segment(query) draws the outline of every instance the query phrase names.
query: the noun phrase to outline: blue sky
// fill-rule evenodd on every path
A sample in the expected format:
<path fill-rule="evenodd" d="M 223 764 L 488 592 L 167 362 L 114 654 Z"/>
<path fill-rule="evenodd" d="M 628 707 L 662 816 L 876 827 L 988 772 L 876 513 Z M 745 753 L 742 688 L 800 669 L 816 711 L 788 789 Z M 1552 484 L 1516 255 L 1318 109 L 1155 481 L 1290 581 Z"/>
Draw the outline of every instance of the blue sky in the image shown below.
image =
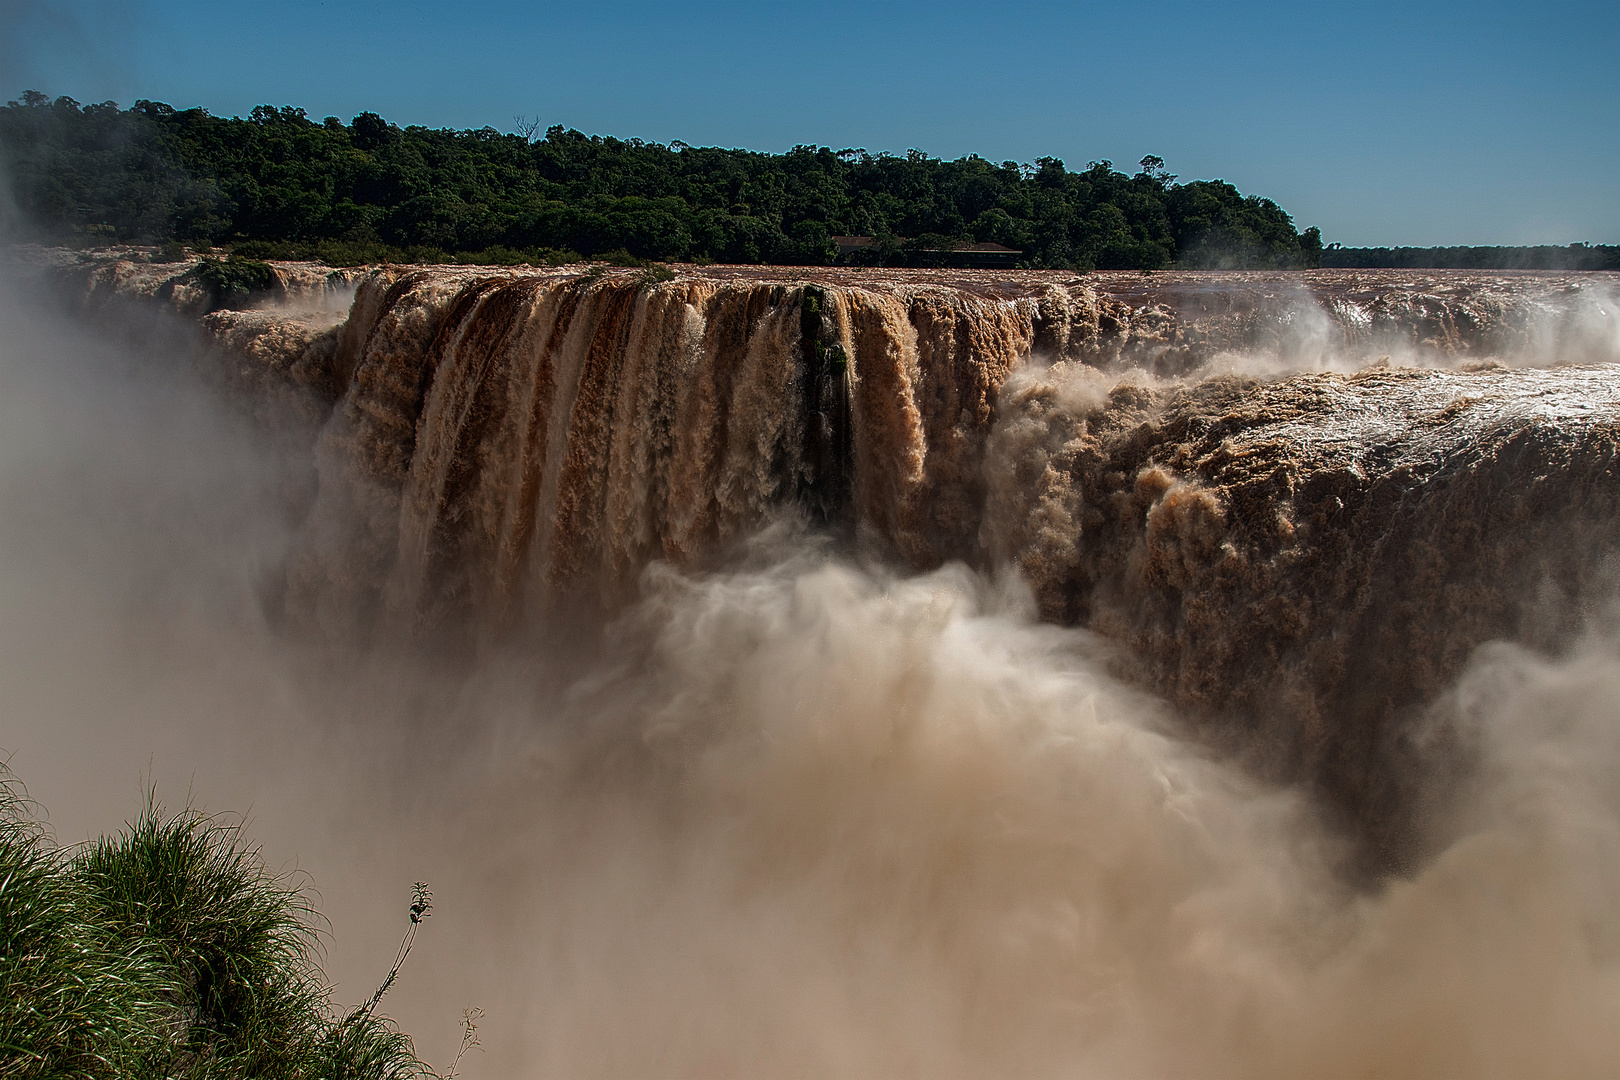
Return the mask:
<path fill-rule="evenodd" d="M 1220 178 L 1278 201 L 1301 226 L 1320 225 L 1326 240 L 1357 244 L 1620 243 L 1620 3 L 1454 4 L 1245 4 L 839 3 L 370 3 L 0 0 L 0 99 L 35 88 L 88 101 L 152 99 L 239 115 L 260 103 L 301 105 L 315 118 L 374 110 L 397 123 L 511 129 L 516 113 L 600 134 L 779 151 L 797 143 L 1022 160 L 1054 155 L 1077 167 L 1105 158 L 1132 172 L 1143 154 L 1159 154 L 1182 179 Z"/>

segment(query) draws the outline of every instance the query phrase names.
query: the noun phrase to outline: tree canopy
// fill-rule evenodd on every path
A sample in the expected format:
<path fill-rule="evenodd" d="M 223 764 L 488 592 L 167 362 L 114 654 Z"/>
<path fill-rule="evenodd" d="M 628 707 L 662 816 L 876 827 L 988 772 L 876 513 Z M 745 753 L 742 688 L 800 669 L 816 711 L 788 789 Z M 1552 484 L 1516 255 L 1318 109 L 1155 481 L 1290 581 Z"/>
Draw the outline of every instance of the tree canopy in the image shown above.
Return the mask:
<path fill-rule="evenodd" d="M 1082 269 L 1155 269 L 1165 267 L 1309 267 L 1319 263 L 1322 240 L 1315 227 L 1300 233 L 1279 205 L 1218 180 L 1177 183 L 1160 157 L 1146 156 L 1133 176 L 1101 160 L 1075 172 L 1057 158 L 995 163 L 973 155 L 946 162 L 914 149 L 903 155 L 802 145 L 781 154 L 616 138 L 524 123 L 519 133 L 395 126 L 374 113 L 312 121 L 301 108 L 260 105 L 243 119 L 141 100 L 128 109 L 29 92 L 0 109 L 0 149 L 12 170 L 14 199 L 35 227 L 51 238 L 99 237 L 126 242 L 184 241 L 246 248 L 264 257 L 286 252 L 372 259 L 406 252 L 419 260 L 464 253 L 561 258 L 619 252 L 650 259 L 821 265 L 838 261 L 834 235 L 872 236 L 879 242 L 850 258 L 905 263 L 923 252 L 988 241 L 1017 250 L 1024 266 Z"/>
<path fill-rule="evenodd" d="M 1569 245 L 1503 246 L 1401 247 L 1353 248 L 1331 245 L 1322 252 L 1322 266 L 1336 268 L 1405 268 L 1563 270 L 1620 270 L 1620 245 L 1593 245 L 1578 243 Z"/>

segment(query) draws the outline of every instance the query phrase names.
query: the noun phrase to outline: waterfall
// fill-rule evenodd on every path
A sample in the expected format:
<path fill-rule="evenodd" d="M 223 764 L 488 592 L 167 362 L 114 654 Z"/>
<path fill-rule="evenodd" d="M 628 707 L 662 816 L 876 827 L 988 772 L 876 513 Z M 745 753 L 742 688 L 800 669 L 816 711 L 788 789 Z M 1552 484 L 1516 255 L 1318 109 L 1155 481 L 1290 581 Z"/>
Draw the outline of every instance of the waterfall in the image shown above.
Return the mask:
<path fill-rule="evenodd" d="M 1620 389 L 1610 368 L 1553 372 L 1480 359 L 1543 333 L 1509 297 L 1466 295 L 1446 303 L 1339 288 L 1333 308 L 1285 295 L 1270 307 L 1236 291 L 1133 306 L 1083 285 L 1004 295 L 931 283 L 790 281 L 703 274 L 660 283 L 628 273 L 381 269 L 362 281 L 329 363 L 347 382 L 315 447 L 320 480 L 304 543 L 289 571 L 288 608 L 339 634 L 495 632 L 582 597 L 611 608 L 629 600 L 649 562 L 701 569 L 784 510 L 840 531 L 869 556 L 915 572 L 953 561 L 1017 568 L 1047 620 L 1085 625 L 1128 646 L 1121 666 L 1201 721 L 1206 737 L 1247 754 L 1268 776 L 1313 782 L 1378 850 L 1400 851 L 1429 766 L 1403 718 L 1451 683 L 1476 645 L 1501 637 L 1551 647 L 1578 630 L 1574 607 L 1548 600 L 1586 594 L 1620 539 L 1613 464 Z M 1390 369 L 1387 357 L 1347 361 L 1378 325 L 1400 320 L 1409 353 L 1437 366 Z M 1278 375 L 1310 345 L 1314 371 Z"/>
<path fill-rule="evenodd" d="M 197 316 L 177 270 L 131 265 L 69 275 L 92 315 L 108 293 L 178 306 L 207 348 L 100 353 L 8 307 L 2 525 L 10 727 L 40 765 L 95 793 L 149 760 L 168 789 L 225 770 L 264 823 L 291 820 L 279 850 L 309 852 L 337 926 L 373 928 L 388 886 L 419 876 L 441 889 L 440 941 L 389 998 L 417 1031 L 472 1003 L 488 1010 L 488 1066 L 505 1075 L 1603 1075 L 1615 1058 L 1620 828 L 1616 589 L 1620 329 L 1614 276 L 1450 273 L 990 274 L 773 268 L 575 269 L 378 267 L 355 275 L 347 309 L 288 294 Z M 370 952 L 333 977 L 370 990 Z M 280 268 L 288 280 L 319 282 L 327 268 Z M 195 386 L 192 360 L 223 394 Z"/>
<path fill-rule="evenodd" d="M 923 570 L 950 560 L 1013 560 L 1029 575 L 1048 618 L 1089 620 L 1089 589 L 1108 572 L 1058 570 L 1100 558 L 1081 521 L 1041 490 L 1074 486 L 1052 463 L 1077 459 L 1060 447 L 1023 462 L 987 460 L 986 448 L 999 421 L 1004 457 L 1031 407 L 1058 416 L 1067 441 L 1129 422 L 1138 449 L 1110 467 L 1115 494 L 1088 493 L 1093 514 L 1149 465 L 1175 478 L 1196 470 L 1204 487 L 1231 487 L 1204 446 L 1195 465 L 1185 432 L 1157 447 L 1160 415 L 1180 410 L 1182 424 L 1248 432 L 1262 421 L 1278 374 L 1303 367 L 1344 371 L 1286 384 L 1319 407 L 1296 407 L 1299 432 L 1324 432 L 1338 423 L 1338 408 L 1396 412 L 1407 420 L 1378 436 L 1397 447 L 1421 441 L 1436 396 L 1541 394 L 1536 385 L 1489 370 L 1352 379 L 1390 360 L 1357 352 L 1370 342 L 1431 365 L 1527 351 L 1547 335 L 1546 298 L 1517 280 L 1436 294 L 1378 288 L 1342 272 L 1318 298 L 1248 274 L 1210 290 L 1194 280 L 1130 281 L 1105 294 L 1086 279 L 994 289 L 826 272 L 813 282 L 739 273 L 692 275 L 661 283 L 626 273 L 380 269 L 361 280 L 347 324 L 325 338 L 291 337 L 300 356 L 279 365 L 336 400 L 316 451 L 321 483 L 306 556 L 295 569 L 307 606 L 431 625 L 472 615 L 497 623 L 566 595 L 622 599 L 650 559 L 700 566 L 787 504 L 849 529 L 900 564 Z M 1117 399 L 1110 412 L 1021 389 L 1018 409 L 997 411 L 1010 375 L 1031 360 L 1106 376 Z M 1236 508 L 1244 522 L 1289 518 L 1287 497 L 1271 508 Z M 1296 462 L 1303 483 L 1327 464 Z M 1465 422 L 1444 429 L 1470 437 L 1479 430 Z M 1563 296 L 1563 323 L 1579 308 Z M 1591 359 L 1617 356 L 1612 341 Z"/>
<path fill-rule="evenodd" d="M 896 557 L 919 568 L 973 555 L 983 494 L 980 465 L 1001 384 L 1030 351 L 1039 312 L 1033 301 L 963 297 L 935 287 L 910 293 L 702 279 L 648 285 L 623 275 L 380 271 L 362 283 L 332 363 L 350 374 L 317 449 L 321 483 L 310 556 L 298 569 L 317 608 L 341 592 L 343 612 L 386 609 L 408 620 L 434 624 L 474 612 L 497 621 L 513 611 L 581 592 L 621 598 L 650 559 L 698 566 L 790 503 L 805 505 L 823 520 L 849 523 L 880 539 Z"/>

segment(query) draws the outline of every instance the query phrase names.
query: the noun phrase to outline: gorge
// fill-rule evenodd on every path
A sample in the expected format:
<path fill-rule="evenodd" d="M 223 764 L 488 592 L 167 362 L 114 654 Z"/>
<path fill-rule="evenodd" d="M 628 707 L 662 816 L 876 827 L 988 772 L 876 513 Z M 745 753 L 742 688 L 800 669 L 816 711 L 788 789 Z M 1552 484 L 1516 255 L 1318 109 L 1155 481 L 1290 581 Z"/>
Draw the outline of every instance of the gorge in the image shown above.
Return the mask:
<path fill-rule="evenodd" d="M 1354 1075 L 1358 1070 L 1509 1075 L 1527 1060 L 1594 1068 L 1610 1049 L 1616 889 L 1603 859 L 1620 844 L 1607 688 L 1620 683 L 1609 611 L 1616 540 L 1620 322 L 1615 275 L 1372 271 L 1104 274 L 707 267 L 554 269 L 276 264 L 277 286 L 239 309 L 216 307 L 188 265 L 112 257 L 55 264 L 81 316 L 116 321 L 130 304 L 174 308 L 203 335 L 197 371 L 295 460 L 276 490 L 287 533 L 252 589 L 272 634 L 341 657 L 430 656 L 453 672 L 448 714 L 492 740 L 491 822 L 520 805 L 494 849 L 526 847 L 517 895 L 550 926 L 510 989 L 527 1043 L 505 1057 L 575 1074 L 872 1072 L 1052 1075 L 1082 1064 L 1115 1075 Z M 546 634 L 588 638 L 596 651 L 519 705 L 492 690 L 516 666 L 545 666 Z M 1484 1030 L 1539 986 L 1564 989 L 1494 1032 Z M 1467 918 L 1478 940 L 1448 952 L 1437 928 Z"/>
<path fill-rule="evenodd" d="M 1403 727 L 1456 678 L 1475 647 L 1502 638 L 1556 650 L 1575 636 L 1616 541 L 1614 378 L 1603 366 L 1550 371 L 1527 364 L 1550 352 L 1564 362 L 1614 360 L 1619 322 L 1603 277 L 1356 272 L 1064 276 L 1056 273 L 683 271 L 663 282 L 643 271 L 541 271 L 398 267 L 360 273 L 287 270 L 286 297 L 354 284 L 348 317 L 331 329 L 269 310 L 208 313 L 202 321 L 258 395 L 298 396 L 320 426 L 311 508 L 276 602 L 290 617 L 338 636 L 488 633 L 582 595 L 613 609 L 630 599 L 646 564 L 707 568 L 787 507 L 834 528 L 868 556 L 911 573 L 959 560 L 977 568 L 1017 567 L 1045 620 L 1086 626 L 1128 647 L 1119 669 L 1195 716 L 1206 735 L 1247 756 L 1270 778 L 1316 787 L 1386 869 L 1411 856 L 1412 815 L 1438 762 L 1421 758 Z"/>

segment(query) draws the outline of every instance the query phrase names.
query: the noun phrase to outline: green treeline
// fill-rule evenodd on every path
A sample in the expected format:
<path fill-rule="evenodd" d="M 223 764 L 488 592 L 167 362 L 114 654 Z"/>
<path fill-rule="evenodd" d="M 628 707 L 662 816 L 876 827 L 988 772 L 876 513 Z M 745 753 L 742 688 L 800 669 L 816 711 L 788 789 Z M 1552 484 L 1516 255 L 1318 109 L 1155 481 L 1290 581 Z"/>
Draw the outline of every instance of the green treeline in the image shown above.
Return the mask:
<path fill-rule="evenodd" d="M 1415 247 L 1379 248 L 1350 248 L 1331 245 L 1321 253 L 1321 266 L 1333 268 L 1418 268 L 1559 270 L 1620 270 L 1620 246 L 1573 244 L 1566 246 L 1545 245 L 1512 247 L 1494 246 L 1421 248 Z"/>
<path fill-rule="evenodd" d="M 261 257 L 313 256 L 350 263 L 401 256 L 427 262 L 475 253 L 494 261 L 559 261 L 616 252 L 643 259 L 822 265 L 838 260 L 834 235 L 873 236 L 878 243 L 844 259 L 903 264 L 967 243 L 995 243 L 1021 251 L 1021 266 L 1089 269 L 1316 266 L 1322 249 L 1318 229 L 1296 230 L 1288 214 L 1269 199 L 1243 195 L 1224 181 L 1177 182 L 1156 156 L 1142 159 L 1140 172 L 1126 176 L 1104 160 L 1072 172 L 1058 158 L 996 163 L 974 156 L 947 162 L 914 150 L 903 156 L 803 146 L 778 154 L 590 136 L 555 125 L 540 136 L 394 126 L 372 113 L 314 123 L 300 108 L 259 106 L 244 120 L 142 100 L 126 111 L 111 102 L 87 106 L 31 91 L 0 109 L 0 151 L 11 168 L 14 199 L 34 227 L 50 240 L 209 243 Z"/>

